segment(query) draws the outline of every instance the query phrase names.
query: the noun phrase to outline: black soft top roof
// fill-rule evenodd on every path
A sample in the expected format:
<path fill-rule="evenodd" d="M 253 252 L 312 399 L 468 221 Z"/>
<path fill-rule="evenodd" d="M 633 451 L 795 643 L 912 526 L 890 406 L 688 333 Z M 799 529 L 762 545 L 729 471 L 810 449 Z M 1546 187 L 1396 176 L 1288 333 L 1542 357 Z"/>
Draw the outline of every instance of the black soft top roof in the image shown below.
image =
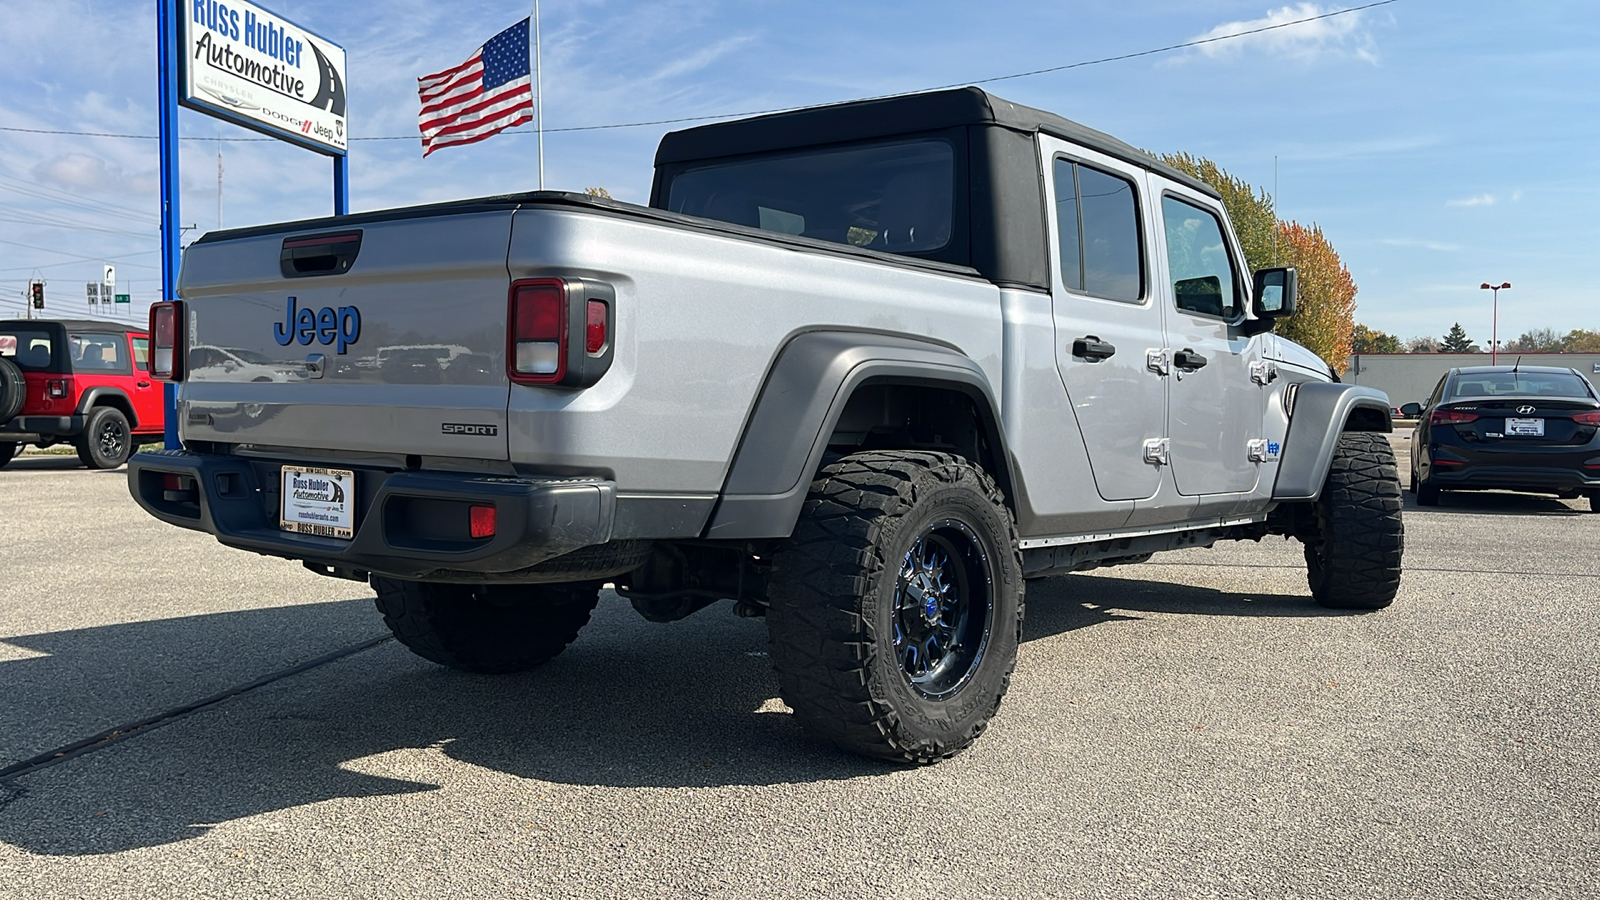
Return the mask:
<path fill-rule="evenodd" d="M 1216 198 L 1216 190 L 1117 138 L 1052 113 L 1013 103 L 974 86 L 956 89 L 842 103 L 695 127 L 666 134 L 658 146 L 655 165 L 671 164 L 921 132 L 958 126 L 993 125 L 1027 134 L 1046 133 L 1151 170 Z"/>
<path fill-rule="evenodd" d="M 97 320 L 51 319 L 8 319 L 0 320 L 0 330 L 6 330 L 28 328 L 36 328 L 42 325 L 49 326 L 61 326 L 69 331 L 88 331 L 121 333 L 130 332 L 143 333 L 148 329 L 142 324 L 132 324 Z"/>

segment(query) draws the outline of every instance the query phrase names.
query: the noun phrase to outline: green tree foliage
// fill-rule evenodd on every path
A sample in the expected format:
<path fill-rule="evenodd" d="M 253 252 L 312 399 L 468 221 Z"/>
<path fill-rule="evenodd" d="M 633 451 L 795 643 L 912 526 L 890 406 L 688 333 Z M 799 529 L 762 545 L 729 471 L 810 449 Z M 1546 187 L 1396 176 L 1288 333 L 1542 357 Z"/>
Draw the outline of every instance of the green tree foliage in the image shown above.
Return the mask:
<path fill-rule="evenodd" d="M 1162 161 L 1210 186 L 1218 192 L 1252 271 L 1277 265 L 1294 266 L 1298 271 L 1298 307 L 1295 315 L 1277 326 L 1276 332 L 1311 349 L 1341 372 L 1346 367 L 1354 326 L 1356 284 L 1317 225 L 1306 227 L 1277 220 L 1271 195 L 1232 175 L 1210 160 L 1185 153 L 1163 154 Z"/>
<path fill-rule="evenodd" d="M 1341 373 L 1346 367 L 1351 348 L 1357 287 L 1349 272 L 1318 226 L 1307 227 L 1292 222 L 1278 224 L 1280 264 L 1296 267 L 1298 274 L 1297 310 L 1294 316 L 1279 322 L 1277 333 L 1310 349 Z"/>
<path fill-rule="evenodd" d="M 1541 328 L 1532 330 L 1523 334 L 1516 339 L 1508 342 L 1502 347 L 1502 352 L 1546 352 L 1557 351 L 1561 349 L 1562 339 L 1551 328 Z"/>
<path fill-rule="evenodd" d="M 1352 353 L 1400 353 L 1405 351 L 1401 342 L 1396 336 L 1370 328 L 1361 324 L 1356 324 L 1352 333 Z"/>
<path fill-rule="evenodd" d="M 1461 325 L 1457 321 L 1446 334 L 1441 344 L 1440 352 L 1453 353 L 1473 353 L 1482 352 L 1482 349 L 1469 338 Z"/>
<path fill-rule="evenodd" d="M 1560 349 L 1569 352 L 1600 353 L 1600 332 L 1579 329 L 1575 329 L 1562 338 Z"/>
<path fill-rule="evenodd" d="M 1231 175 L 1210 160 L 1181 152 L 1161 156 L 1163 162 L 1209 185 L 1218 191 L 1245 254 L 1248 267 L 1252 270 L 1274 266 L 1274 242 L 1277 220 L 1271 196 L 1263 190 L 1258 190 L 1243 179 Z"/>

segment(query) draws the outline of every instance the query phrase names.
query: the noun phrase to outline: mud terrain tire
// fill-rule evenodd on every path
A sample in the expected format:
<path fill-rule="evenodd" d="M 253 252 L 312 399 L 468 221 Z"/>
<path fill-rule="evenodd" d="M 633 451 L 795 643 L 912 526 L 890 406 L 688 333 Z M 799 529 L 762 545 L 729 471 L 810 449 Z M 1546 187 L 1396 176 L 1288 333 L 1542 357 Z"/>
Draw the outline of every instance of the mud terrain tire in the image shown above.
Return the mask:
<path fill-rule="evenodd" d="M 574 640 L 598 602 L 597 584 L 481 585 L 418 582 L 374 576 L 371 582 L 377 594 L 376 605 L 394 636 L 417 655 L 453 669 L 484 674 L 503 674 L 530 670 L 554 658 Z"/>
<path fill-rule="evenodd" d="M 1313 507 L 1318 533 L 1304 542 L 1309 585 L 1315 600 L 1325 607 L 1341 609 L 1379 609 L 1391 605 L 1399 587 L 1404 541 L 1401 513 L 1402 501 L 1395 460 L 1389 443 L 1381 433 L 1346 432 L 1341 435 L 1320 497 Z"/>
<path fill-rule="evenodd" d="M 899 763 L 928 764 L 957 754 L 982 734 L 1007 690 L 1020 641 L 1024 585 L 1013 519 L 992 479 L 963 458 L 930 451 L 858 452 L 824 468 L 814 482 L 792 536 L 773 557 L 768 618 L 770 644 L 783 698 L 803 727 L 847 750 Z"/>

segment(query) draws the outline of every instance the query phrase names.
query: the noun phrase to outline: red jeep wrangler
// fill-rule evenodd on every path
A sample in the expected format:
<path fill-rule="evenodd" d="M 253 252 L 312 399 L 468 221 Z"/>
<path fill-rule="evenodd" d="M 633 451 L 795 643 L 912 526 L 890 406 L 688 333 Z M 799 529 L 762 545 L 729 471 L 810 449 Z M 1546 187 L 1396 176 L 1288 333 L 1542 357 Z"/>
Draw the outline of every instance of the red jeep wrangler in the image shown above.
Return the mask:
<path fill-rule="evenodd" d="M 0 319 L 0 467 L 9 462 L 27 443 L 42 446 L 72 442 L 82 463 L 92 468 L 110 469 L 125 463 L 137 444 L 160 441 L 164 432 L 162 383 L 152 381 L 148 371 L 149 340 L 144 329 L 109 322 Z"/>

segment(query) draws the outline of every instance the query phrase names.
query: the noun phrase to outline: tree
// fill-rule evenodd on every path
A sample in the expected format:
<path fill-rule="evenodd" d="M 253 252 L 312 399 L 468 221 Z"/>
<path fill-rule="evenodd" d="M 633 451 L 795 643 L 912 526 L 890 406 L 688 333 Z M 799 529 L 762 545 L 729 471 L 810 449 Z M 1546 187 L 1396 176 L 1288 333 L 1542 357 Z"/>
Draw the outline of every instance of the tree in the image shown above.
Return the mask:
<path fill-rule="evenodd" d="M 1548 352 L 1561 350 L 1562 340 L 1551 328 L 1539 328 L 1525 333 L 1516 339 L 1505 344 L 1502 348 L 1502 352 Z"/>
<path fill-rule="evenodd" d="M 600 187 L 586 187 L 583 192 L 592 197 L 604 199 L 614 199 L 607 189 Z"/>
<path fill-rule="evenodd" d="M 1361 324 L 1355 324 L 1352 336 L 1352 353 L 1399 353 L 1404 352 L 1401 342 L 1396 336 L 1370 328 Z"/>
<path fill-rule="evenodd" d="M 1245 180 L 1231 175 L 1210 160 L 1180 152 L 1161 156 L 1163 162 L 1209 185 L 1218 192 L 1245 254 L 1247 267 L 1252 271 L 1281 264 L 1274 261 L 1274 239 L 1277 223 L 1272 197 L 1263 190 L 1257 190 Z"/>
<path fill-rule="evenodd" d="M 1600 332 L 1590 331 L 1582 329 L 1575 329 L 1562 338 L 1560 344 L 1560 349 L 1567 352 L 1600 353 Z"/>
<path fill-rule="evenodd" d="M 1445 336 L 1440 348 L 1440 352 L 1453 353 L 1471 353 L 1482 352 L 1480 347 L 1471 341 L 1458 321 L 1452 327 Z"/>
<path fill-rule="evenodd" d="M 1351 350 L 1357 287 L 1349 272 L 1318 226 L 1305 227 L 1294 222 L 1278 224 L 1280 264 L 1294 266 L 1298 272 L 1297 310 L 1294 316 L 1280 322 L 1276 332 L 1310 349 L 1342 374 Z"/>

